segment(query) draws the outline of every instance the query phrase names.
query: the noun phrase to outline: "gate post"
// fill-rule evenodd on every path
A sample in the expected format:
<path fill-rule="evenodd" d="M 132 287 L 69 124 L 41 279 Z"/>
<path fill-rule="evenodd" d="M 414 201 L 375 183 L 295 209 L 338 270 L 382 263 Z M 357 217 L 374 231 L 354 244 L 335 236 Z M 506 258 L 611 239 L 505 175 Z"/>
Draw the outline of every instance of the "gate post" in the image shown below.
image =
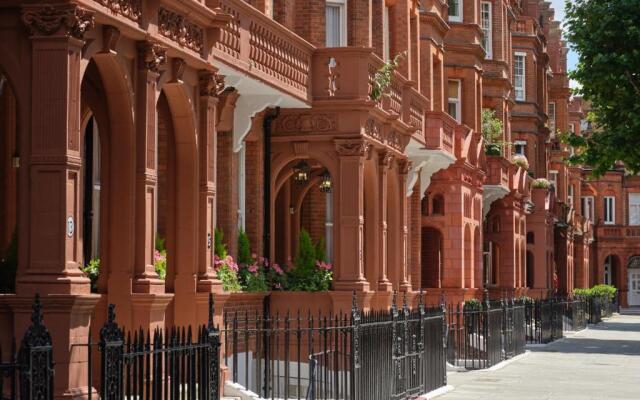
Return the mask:
<path fill-rule="evenodd" d="M 123 388 L 122 384 L 123 368 L 124 336 L 123 330 L 119 327 L 115 321 L 115 304 L 109 304 L 107 320 L 100 331 L 100 338 L 99 347 L 101 354 L 101 398 L 105 400 L 119 400 L 122 398 Z"/>
<path fill-rule="evenodd" d="M 23 337 L 19 353 L 21 399 L 28 399 L 36 398 L 44 400 L 53 400 L 53 376 L 54 375 L 52 351 L 52 341 L 49 333 L 43 322 L 42 306 L 40 300 L 39 293 L 35 297 L 31 319 L 32 323 Z"/>
<path fill-rule="evenodd" d="M 447 316 L 446 307 L 445 294 L 442 290 L 440 297 L 440 306 L 442 314 L 442 343 L 443 359 L 445 360 L 444 381 L 443 383 L 445 387 L 447 384 L 446 363 L 447 357 L 448 335 L 448 331 Z"/>

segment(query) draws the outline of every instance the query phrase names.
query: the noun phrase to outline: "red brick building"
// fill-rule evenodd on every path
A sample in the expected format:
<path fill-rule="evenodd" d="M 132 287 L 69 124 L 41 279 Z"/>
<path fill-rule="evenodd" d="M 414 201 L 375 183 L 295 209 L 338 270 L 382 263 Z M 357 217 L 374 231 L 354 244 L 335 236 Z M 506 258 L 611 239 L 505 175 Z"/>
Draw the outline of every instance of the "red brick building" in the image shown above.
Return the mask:
<path fill-rule="evenodd" d="M 566 46 L 549 4 L 538 0 L 269 0 L 145 1 L 135 0 L 62 0 L 56 3 L 7 0 L 0 5 L 0 253 L 4 257 L 11 243 L 17 243 L 18 263 L 14 294 L 0 295 L 0 318 L 17 334 L 25 329 L 32 294 L 41 293 L 46 311 L 56 315 L 50 329 L 62 344 L 80 343 L 104 321 L 108 302 L 117 305 L 120 323 L 128 328 L 190 325 L 206 320 L 209 292 L 232 308 L 259 303 L 261 296 L 224 293 L 214 271 L 212 241 L 215 227 L 223 229 L 231 255 L 236 255 L 239 231 L 247 232 L 254 253 L 291 266 L 302 227 L 317 241 L 324 238 L 327 256 L 334 265 L 332 291 L 312 294 L 273 292 L 277 307 L 316 305 L 335 312 L 349 307 L 351 290 L 356 290 L 364 308 L 388 308 L 392 291 L 426 292 L 432 302 L 444 292 L 450 302 L 479 297 L 485 287 L 496 297 L 507 293 L 543 297 L 604 281 L 618 285 L 627 296 L 627 275 L 640 265 L 633 250 L 640 216 L 640 182 L 616 169 L 597 181 L 586 181 L 586 170 L 566 167 L 563 159 L 571 150 L 558 143 L 556 131 L 579 130 L 585 117 L 577 98 L 571 103 L 566 70 Z M 482 131 L 482 109 L 492 109 L 503 126 L 501 152 L 487 156 Z M 161 280 L 153 267 L 155 237 L 167 238 L 167 277 Z M 403 55 L 383 93 L 375 93 L 377 76 L 385 61 Z M 87 389 L 76 374 L 56 374 L 57 393 Z M 102 264 L 95 291 L 79 268 L 98 256 Z M 84 368 L 85 353 L 57 353 L 57 364 Z M 528 158 L 528 169 L 514 163 L 514 153 Z M 537 187 L 534 178 L 549 178 L 552 188 Z M 320 182 L 332 185 L 329 193 L 319 189 Z"/>

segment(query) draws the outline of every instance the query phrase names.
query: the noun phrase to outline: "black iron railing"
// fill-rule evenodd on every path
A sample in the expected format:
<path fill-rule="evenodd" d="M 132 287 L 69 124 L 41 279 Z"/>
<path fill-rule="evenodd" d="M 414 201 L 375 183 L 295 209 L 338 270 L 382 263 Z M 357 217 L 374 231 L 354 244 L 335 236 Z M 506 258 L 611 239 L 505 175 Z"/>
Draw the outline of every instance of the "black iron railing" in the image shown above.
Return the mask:
<path fill-rule="evenodd" d="M 444 339 L 444 312 L 442 307 L 425 308 L 421 295 L 418 307 L 410 309 L 405 300 L 400 308 L 396 305 L 395 294 L 393 304 L 389 310 L 362 313 L 354 300 L 350 315 L 297 314 L 293 315 L 226 314 L 223 332 L 226 364 L 235 383 L 265 398 L 300 399 L 358 399 L 369 400 L 408 399 L 441 387 L 446 383 L 446 369 Z"/>

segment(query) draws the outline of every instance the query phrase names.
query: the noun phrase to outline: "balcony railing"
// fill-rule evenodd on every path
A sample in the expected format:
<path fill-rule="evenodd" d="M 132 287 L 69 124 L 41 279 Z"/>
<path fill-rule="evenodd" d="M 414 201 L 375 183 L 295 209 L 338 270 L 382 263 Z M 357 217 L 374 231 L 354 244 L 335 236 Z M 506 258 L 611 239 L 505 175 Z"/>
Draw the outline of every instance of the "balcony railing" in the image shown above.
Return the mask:
<path fill-rule="evenodd" d="M 640 239 L 640 227 L 634 227 L 619 225 L 612 225 L 608 226 L 601 226 L 597 228 L 598 239 L 604 239 L 621 240 L 627 238 L 636 239 Z"/>
<path fill-rule="evenodd" d="M 214 48 L 214 56 L 232 67 L 240 69 L 275 87 L 283 89 L 301 100 L 309 101 L 310 77 L 311 60 L 314 49 L 312 45 L 245 2 L 241 0 L 219 0 L 211 2 L 213 7 L 220 7 L 223 12 L 232 15 L 233 19 L 221 30 L 219 39 Z"/>
<path fill-rule="evenodd" d="M 442 112 L 427 112 L 427 128 L 424 136 L 427 148 L 431 150 L 441 150 L 454 155 L 455 151 L 455 135 L 457 122 L 449 114 Z"/>
<path fill-rule="evenodd" d="M 377 98 L 372 98 L 371 94 L 374 88 L 375 76 L 377 72 L 383 65 L 383 61 L 369 48 L 344 47 L 340 48 L 320 48 L 315 51 L 313 57 L 312 96 L 315 101 L 326 101 L 349 100 L 373 104 L 392 115 L 397 115 L 403 122 L 412 127 L 418 132 L 424 132 L 425 111 L 429 101 L 414 87 L 414 83 L 409 81 L 396 71 L 393 74 L 391 82 L 385 93 Z"/>
<path fill-rule="evenodd" d="M 502 156 L 486 156 L 487 164 L 487 178 L 486 185 L 491 185 L 502 186 L 508 189 L 511 189 L 511 163 Z"/>

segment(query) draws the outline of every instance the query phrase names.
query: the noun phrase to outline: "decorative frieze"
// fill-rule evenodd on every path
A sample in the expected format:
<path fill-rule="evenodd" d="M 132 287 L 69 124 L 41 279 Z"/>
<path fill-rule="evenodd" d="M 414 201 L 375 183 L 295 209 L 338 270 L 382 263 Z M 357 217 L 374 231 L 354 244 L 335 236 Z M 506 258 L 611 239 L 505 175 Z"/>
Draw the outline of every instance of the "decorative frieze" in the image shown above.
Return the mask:
<path fill-rule="evenodd" d="M 373 118 L 369 118 L 366 122 L 365 124 L 364 131 L 366 135 L 372 138 L 381 142 L 383 142 L 382 130 L 380 126 L 377 124 Z"/>
<path fill-rule="evenodd" d="M 327 114 L 290 114 L 281 118 L 279 122 L 279 132 L 284 133 L 297 133 L 320 132 L 335 131 L 337 128 L 337 120 L 335 115 Z"/>
<path fill-rule="evenodd" d="M 123 16 L 135 22 L 139 22 L 142 15 L 142 11 L 141 0 L 95 0 L 99 3 L 109 9 L 112 13 Z"/>
<path fill-rule="evenodd" d="M 93 27 L 94 23 L 94 19 L 93 12 L 79 7 L 74 4 L 66 4 L 64 5 L 24 6 L 23 11 L 22 19 L 33 35 L 40 35 L 45 36 L 60 35 L 68 37 L 74 37 L 78 39 L 82 39 L 85 32 Z"/>
<path fill-rule="evenodd" d="M 200 96 L 207 96 L 216 97 L 221 94 L 225 87 L 224 76 L 217 73 L 217 72 L 204 71 L 199 74 L 199 80 Z"/>
<path fill-rule="evenodd" d="M 166 48 L 156 43 L 146 41 L 138 42 L 138 51 L 139 63 L 141 68 L 145 68 L 155 72 L 158 72 L 160 66 L 164 64 L 167 59 L 166 52 Z"/>
<path fill-rule="evenodd" d="M 183 46 L 200 53 L 204 46 L 204 30 L 200 27 L 190 21 L 182 15 L 168 9 L 160 7 L 158 13 L 158 20 L 159 32 L 164 36 L 174 41 Z"/>
<path fill-rule="evenodd" d="M 353 140 L 336 140 L 335 143 L 336 152 L 337 152 L 339 156 L 359 156 L 361 157 L 368 156 L 370 148 L 369 142 L 359 139 Z"/>

